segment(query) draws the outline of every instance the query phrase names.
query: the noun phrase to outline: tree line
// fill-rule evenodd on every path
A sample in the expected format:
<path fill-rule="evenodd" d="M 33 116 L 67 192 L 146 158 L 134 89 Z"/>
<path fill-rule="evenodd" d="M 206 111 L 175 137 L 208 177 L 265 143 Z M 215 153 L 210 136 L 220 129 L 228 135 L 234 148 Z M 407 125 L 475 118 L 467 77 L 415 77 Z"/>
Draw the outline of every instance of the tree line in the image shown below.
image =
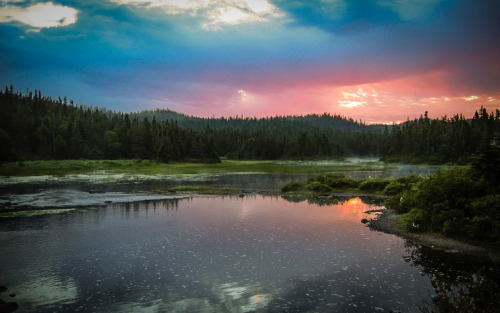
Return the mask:
<path fill-rule="evenodd" d="M 304 116 L 280 116 L 261 118 L 236 117 L 204 118 L 188 116 L 168 110 L 145 111 L 127 114 L 83 105 L 75 105 L 72 100 L 42 96 L 41 90 L 18 92 L 11 86 L 0 92 L 0 161 L 55 159 L 149 159 L 163 162 L 190 161 L 217 162 L 221 156 L 233 159 L 266 159 L 341 158 L 347 156 L 381 156 L 388 161 L 408 161 L 441 163 L 465 161 L 489 144 L 499 132 L 500 114 L 489 114 L 483 107 L 470 121 L 461 116 L 432 120 L 425 115 L 416 120 L 393 126 L 369 125 L 339 115 L 323 114 L 312 114 Z"/>
<path fill-rule="evenodd" d="M 490 113 L 482 106 L 471 119 L 465 118 L 461 113 L 450 118 L 446 116 L 439 119 L 430 119 L 427 114 L 411 121 L 406 122 L 400 125 L 394 125 L 390 131 L 386 130 L 384 144 L 382 150 L 383 160 L 390 161 L 399 161 L 413 163 L 432 163 L 439 164 L 448 162 L 461 163 L 470 163 L 475 155 L 485 155 L 492 145 L 500 141 L 500 113 L 499 109 Z"/>
<path fill-rule="evenodd" d="M 118 159 L 131 158 L 156 160 L 164 162 L 193 160 L 210 162 L 218 161 L 221 156 L 237 159 L 269 159 L 313 157 L 338 158 L 348 155 L 377 155 L 381 152 L 379 143 L 383 135 L 381 128 L 374 128 L 346 118 L 326 114 L 301 117 L 243 118 L 230 118 L 208 119 L 184 116 L 180 114 L 171 114 L 171 119 L 157 120 L 155 115 L 149 116 L 139 113 L 127 114 L 80 105 L 74 105 L 72 100 L 58 99 L 42 96 L 40 91 L 22 93 L 14 91 L 12 86 L 0 92 L 0 146 L 1 160 L 66 159 Z M 161 119 L 162 115 L 158 110 L 157 114 Z"/>

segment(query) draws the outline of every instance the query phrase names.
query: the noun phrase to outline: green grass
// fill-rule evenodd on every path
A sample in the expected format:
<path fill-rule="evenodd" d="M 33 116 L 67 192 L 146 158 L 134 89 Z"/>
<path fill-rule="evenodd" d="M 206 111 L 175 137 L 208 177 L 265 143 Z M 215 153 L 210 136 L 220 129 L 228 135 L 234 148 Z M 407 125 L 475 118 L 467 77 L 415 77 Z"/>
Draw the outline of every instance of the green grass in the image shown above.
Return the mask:
<path fill-rule="evenodd" d="M 60 175 L 86 173 L 97 171 L 104 171 L 112 173 L 153 174 L 171 175 L 176 174 L 213 174 L 242 172 L 271 173 L 287 173 L 291 174 L 314 173 L 318 174 L 336 171 L 351 171 L 355 170 L 374 171 L 384 164 L 380 162 L 360 163 L 353 163 L 334 161 L 330 162 L 320 161 L 308 161 L 304 162 L 298 161 L 254 161 L 224 160 L 220 163 L 172 163 L 168 164 L 147 160 L 50 160 L 48 161 L 31 161 L 3 163 L 0 167 L 0 175 L 11 176 Z"/>

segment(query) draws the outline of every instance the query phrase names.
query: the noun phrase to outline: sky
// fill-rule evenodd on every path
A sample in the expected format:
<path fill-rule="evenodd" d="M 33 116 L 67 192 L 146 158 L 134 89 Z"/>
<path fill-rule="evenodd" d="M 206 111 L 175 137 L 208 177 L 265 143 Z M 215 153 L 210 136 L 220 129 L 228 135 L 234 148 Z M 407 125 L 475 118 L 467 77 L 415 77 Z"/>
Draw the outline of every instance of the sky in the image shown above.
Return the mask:
<path fill-rule="evenodd" d="M 434 118 L 461 113 L 470 118 L 482 105 L 490 111 L 500 108 L 500 1 L 494 0 L 57 0 L 48 1 L 27 0 L 0 0 L 0 87 L 13 85 L 15 90 L 22 91 L 40 89 L 43 95 L 72 99 L 78 104 L 85 104 L 125 112 L 132 112 L 150 109 L 168 109 L 190 115 L 209 117 L 232 116 L 259 117 L 280 115 L 337 114 L 370 123 L 391 123 L 416 118 L 427 111 Z"/>

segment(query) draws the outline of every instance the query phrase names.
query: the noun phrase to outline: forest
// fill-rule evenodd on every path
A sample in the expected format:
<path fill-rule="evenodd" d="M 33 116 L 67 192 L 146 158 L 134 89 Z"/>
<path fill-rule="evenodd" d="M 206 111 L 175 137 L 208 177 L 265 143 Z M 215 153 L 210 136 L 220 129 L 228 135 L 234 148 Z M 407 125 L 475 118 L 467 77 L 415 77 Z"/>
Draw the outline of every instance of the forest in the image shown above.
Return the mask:
<path fill-rule="evenodd" d="M 431 119 L 426 115 L 399 125 L 369 125 L 343 116 L 326 113 L 301 116 L 280 116 L 261 118 L 239 117 L 203 118 L 188 116 L 168 110 L 145 111 L 127 114 L 89 106 L 74 104 L 72 100 L 42 96 L 41 90 L 18 92 L 11 86 L 0 92 L 0 161 L 44 160 L 59 159 L 147 159 L 162 162 L 196 161 L 203 162 L 218 162 L 221 157 L 232 159 L 338 159 L 348 156 L 375 156 L 387 161 L 396 161 L 416 163 L 468 163 L 499 137 L 500 129 L 500 111 L 489 113 L 482 107 L 470 120 L 461 115 Z"/>

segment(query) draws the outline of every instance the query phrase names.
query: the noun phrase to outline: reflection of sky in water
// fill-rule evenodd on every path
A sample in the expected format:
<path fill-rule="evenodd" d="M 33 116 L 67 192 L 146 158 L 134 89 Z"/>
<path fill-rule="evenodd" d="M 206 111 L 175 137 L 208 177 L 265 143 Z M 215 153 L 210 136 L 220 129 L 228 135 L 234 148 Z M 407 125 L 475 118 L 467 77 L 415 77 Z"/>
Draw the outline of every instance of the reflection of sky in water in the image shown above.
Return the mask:
<path fill-rule="evenodd" d="M 277 197 L 252 196 L 241 199 L 237 197 L 208 197 L 129 204 L 112 204 L 97 210 L 85 210 L 33 219 L 17 219 L 0 226 L 0 282 L 7 284 L 10 291 L 15 293 L 22 310 L 42 312 L 65 311 L 113 311 L 244 312 L 258 309 L 271 312 L 329 311 L 370 312 L 397 310 L 417 313 L 417 303 L 428 295 L 431 288 L 429 280 L 404 261 L 405 248 L 403 240 L 391 235 L 371 231 L 359 221 L 368 216 L 364 211 L 374 208 L 355 198 L 334 206 L 319 206 L 305 202 L 293 203 Z"/>

